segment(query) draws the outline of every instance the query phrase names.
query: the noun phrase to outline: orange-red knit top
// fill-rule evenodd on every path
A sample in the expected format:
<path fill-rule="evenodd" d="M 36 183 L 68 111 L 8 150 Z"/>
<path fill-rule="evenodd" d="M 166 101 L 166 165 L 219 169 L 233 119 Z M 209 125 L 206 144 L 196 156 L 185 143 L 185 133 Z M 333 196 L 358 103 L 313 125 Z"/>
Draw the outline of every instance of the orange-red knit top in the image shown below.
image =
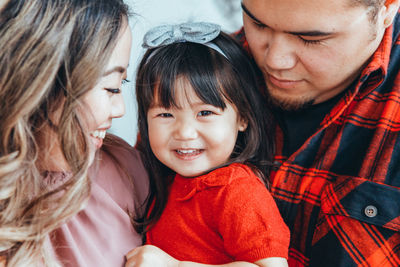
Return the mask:
<path fill-rule="evenodd" d="M 200 177 L 192 178 L 185 178 L 177 174 L 171 187 L 168 201 L 165 209 L 160 219 L 147 235 L 147 243 L 155 245 L 179 260 L 192 261 L 211 264 L 221 264 L 239 260 L 251 262 L 270 257 L 288 257 L 289 231 L 282 219 L 275 203 L 268 190 L 248 166 L 234 163 L 227 167 L 220 168 Z"/>

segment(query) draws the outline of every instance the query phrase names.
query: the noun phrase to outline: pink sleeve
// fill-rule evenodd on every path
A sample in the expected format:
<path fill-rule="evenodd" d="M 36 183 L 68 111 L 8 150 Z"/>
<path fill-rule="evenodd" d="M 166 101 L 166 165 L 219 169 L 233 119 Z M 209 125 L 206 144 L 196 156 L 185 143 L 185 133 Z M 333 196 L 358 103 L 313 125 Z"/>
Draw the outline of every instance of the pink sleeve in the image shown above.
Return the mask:
<path fill-rule="evenodd" d="M 124 266 L 124 254 L 141 244 L 141 238 L 135 231 L 132 225 L 127 210 L 134 211 L 134 202 L 136 197 L 143 200 L 147 193 L 147 175 L 141 162 L 138 152 L 127 144 L 124 146 L 110 150 L 124 170 L 119 169 L 110 155 L 102 152 L 97 166 L 90 169 L 90 177 L 92 181 L 91 196 L 83 210 L 51 234 L 51 238 L 53 249 L 63 266 Z M 132 176 L 134 180 L 130 180 L 124 175 L 124 171 Z"/>

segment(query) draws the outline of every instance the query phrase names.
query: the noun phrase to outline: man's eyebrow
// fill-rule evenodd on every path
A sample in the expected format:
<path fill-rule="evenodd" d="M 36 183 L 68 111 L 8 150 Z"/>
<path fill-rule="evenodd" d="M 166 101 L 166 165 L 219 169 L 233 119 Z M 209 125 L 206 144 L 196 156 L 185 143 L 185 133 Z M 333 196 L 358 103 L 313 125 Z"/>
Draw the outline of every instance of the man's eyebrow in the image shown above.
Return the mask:
<path fill-rule="evenodd" d="M 328 36 L 333 34 L 333 32 L 326 32 L 315 30 L 313 31 L 283 31 L 286 33 L 299 36 L 319 37 Z M 241 6 L 243 11 L 253 20 L 258 24 L 261 26 L 268 28 L 270 28 L 269 26 L 262 22 L 253 15 L 245 6 L 242 1 Z"/>
<path fill-rule="evenodd" d="M 126 72 L 126 68 L 121 66 L 117 66 L 111 69 L 106 71 L 103 75 L 104 76 L 106 76 L 114 72 L 118 72 L 121 73 L 121 74 Z"/>
<path fill-rule="evenodd" d="M 247 9 L 243 3 L 242 1 L 241 3 L 241 7 L 244 12 L 252 19 L 259 24 L 263 26 L 269 27 L 263 23 L 259 20 Z"/>
<path fill-rule="evenodd" d="M 293 31 L 295 32 L 287 31 L 283 31 L 286 33 L 299 36 L 317 37 L 320 37 L 329 36 L 335 33 L 333 32 L 325 32 L 314 30 L 316 31 L 303 31 L 305 32 L 299 31 Z"/>

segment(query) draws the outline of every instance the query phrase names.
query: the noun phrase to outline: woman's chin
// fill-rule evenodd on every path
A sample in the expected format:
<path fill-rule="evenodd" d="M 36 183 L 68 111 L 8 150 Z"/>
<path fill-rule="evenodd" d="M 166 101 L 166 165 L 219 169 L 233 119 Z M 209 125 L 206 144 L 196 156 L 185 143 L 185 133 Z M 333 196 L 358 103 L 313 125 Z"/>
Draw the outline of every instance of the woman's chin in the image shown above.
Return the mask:
<path fill-rule="evenodd" d="M 90 136 L 90 138 L 96 150 L 100 149 L 103 143 L 103 138 L 96 137 Z"/>
<path fill-rule="evenodd" d="M 106 130 L 96 130 L 91 133 L 90 134 L 90 139 L 94 145 L 96 149 L 96 150 L 100 148 L 101 147 L 103 143 L 103 139 L 105 138 L 106 134 Z"/>

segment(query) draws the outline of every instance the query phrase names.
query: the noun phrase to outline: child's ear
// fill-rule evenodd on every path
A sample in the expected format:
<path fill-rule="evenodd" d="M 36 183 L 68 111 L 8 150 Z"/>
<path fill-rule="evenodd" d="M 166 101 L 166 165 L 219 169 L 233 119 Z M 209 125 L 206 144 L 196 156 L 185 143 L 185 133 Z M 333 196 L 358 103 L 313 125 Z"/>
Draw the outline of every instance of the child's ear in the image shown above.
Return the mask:
<path fill-rule="evenodd" d="M 242 118 L 240 118 L 238 124 L 238 129 L 240 132 L 244 132 L 247 128 L 248 124 L 248 121 Z"/>

